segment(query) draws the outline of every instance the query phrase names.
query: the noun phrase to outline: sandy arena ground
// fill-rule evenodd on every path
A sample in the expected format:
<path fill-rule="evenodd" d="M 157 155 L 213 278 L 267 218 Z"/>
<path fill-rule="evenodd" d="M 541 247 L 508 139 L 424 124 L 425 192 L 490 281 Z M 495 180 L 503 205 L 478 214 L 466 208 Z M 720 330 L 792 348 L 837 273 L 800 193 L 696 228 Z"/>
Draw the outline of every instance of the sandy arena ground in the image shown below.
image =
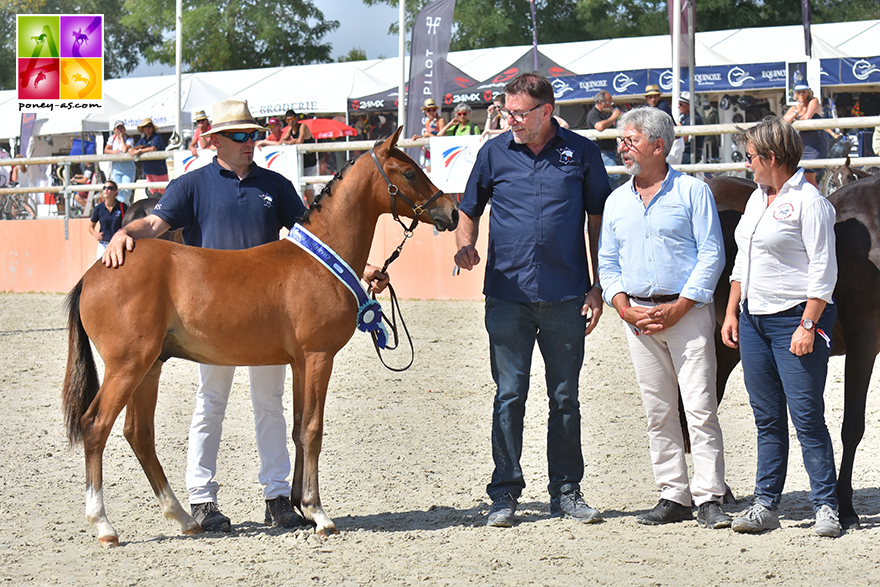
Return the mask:
<path fill-rule="evenodd" d="M 60 393 L 67 347 L 61 295 L 0 294 L 0 414 L 4 416 L 0 500 L 0 576 L 7 585 L 523 585 L 638 585 L 642 586 L 779 585 L 877 585 L 880 580 L 880 406 L 876 378 L 868 401 L 867 432 L 856 461 L 855 495 L 863 526 L 834 540 L 814 537 L 806 477 L 794 435 L 780 529 L 757 537 L 699 528 L 695 520 L 656 528 L 637 525 L 634 515 L 653 506 L 659 496 L 652 479 L 643 412 L 619 318 L 609 311 L 589 341 L 581 382 L 584 454 L 587 466 L 582 488 L 588 502 L 603 512 L 607 522 L 595 526 L 549 518 L 545 455 L 546 403 L 540 359 L 535 362 L 523 460 L 528 485 L 521 501 L 519 523 L 511 529 L 486 528 L 486 484 L 492 470 L 489 440 L 492 394 L 481 302 L 402 302 L 416 346 L 416 362 L 407 373 L 391 373 L 380 365 L 366 335 L 358 333 L 337 358 L 327 403 L 321 474 L 323 503 L 342 534 L 325 539 L 308 530 L 289 531 L 265 527 L 246 371 L 239 370 L 226 421 L 220 459 L 220 506 L 233 522 L 232 534 L 180 535 L 178 524 L 164 519 L 138 463 L 121 434 L 121 417 L 105 451 L 105 496 L 109 517 L 120 534 L 121 548 L 103 551 L 84 517 L 84 463 L 82 449 L 67 450 L 60 411 Z M 158 453 L 177 496 L 186 504 L 184 478 L 186 442 L 197 374 L 194 365 L 174 359 L 164 369 L 156 417 Z M 741 376 L 736 370 L 720 412 L 726 445 L 728 482 L 741 501 L 750 498 L 755 466 L 755 431 Z M 838 433 L 842 416 L 843 358 L 833 358 L 827 393 L 827 417 L 839 459 Z M 389 359 L 399 365 L 409 357 L 399 351 Z"/>

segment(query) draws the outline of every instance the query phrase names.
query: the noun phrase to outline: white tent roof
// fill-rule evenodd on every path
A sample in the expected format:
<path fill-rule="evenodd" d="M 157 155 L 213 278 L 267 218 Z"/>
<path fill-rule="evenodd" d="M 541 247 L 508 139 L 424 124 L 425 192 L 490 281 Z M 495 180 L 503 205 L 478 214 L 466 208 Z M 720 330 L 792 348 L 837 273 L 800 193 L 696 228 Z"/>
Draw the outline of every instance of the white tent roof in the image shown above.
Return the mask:
<path fill-rule="evenodd" d="M 139 125 L 143 118 L 150 117 L 157 128 L 162 129 L 168 129 L 176 126 L 177 114 L 177 95 L 176 82 L 171 85 L 114 116 L 115 119 L 121 119 L 125 124 L 126 128 L 133 129 Z M 192 123 L 192 113 L 198 110 L 205 110 L 209 113 L 214 102 L 232 98 L 232 95 L 204 81 L 194 74 L 189 74 L 181 79 L 181 108 L 182 126 L 189 127 Z"/>

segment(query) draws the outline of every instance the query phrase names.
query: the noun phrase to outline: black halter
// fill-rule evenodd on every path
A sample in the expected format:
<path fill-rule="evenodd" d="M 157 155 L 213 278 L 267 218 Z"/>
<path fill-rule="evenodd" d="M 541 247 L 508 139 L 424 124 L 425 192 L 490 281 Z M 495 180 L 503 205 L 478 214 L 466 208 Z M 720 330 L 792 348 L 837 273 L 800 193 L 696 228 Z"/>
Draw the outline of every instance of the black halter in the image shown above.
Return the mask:
<path fill-rule="evenodd" d="M 418 222 L 418 217 L 437 199 L 443 195 L 443 191 L 439 190 L 427 201 L 421 205 L 417 205 L 399 191 L 399 188 L 391 182 L 381 165 L 375 153 L 374 148 L 370 150 L 370 154 L 376 166 L 388 187 L 388 192 L 391 197 L 391 212 L 394 219 L 403 227 L 406 238 L 410 237 Z M 407 228 L 405 224 L 401 221 L 396 211 L 396 197 L 400 197 L 406 204 L 410 206 L 414 214 L 412 224 Z"/>

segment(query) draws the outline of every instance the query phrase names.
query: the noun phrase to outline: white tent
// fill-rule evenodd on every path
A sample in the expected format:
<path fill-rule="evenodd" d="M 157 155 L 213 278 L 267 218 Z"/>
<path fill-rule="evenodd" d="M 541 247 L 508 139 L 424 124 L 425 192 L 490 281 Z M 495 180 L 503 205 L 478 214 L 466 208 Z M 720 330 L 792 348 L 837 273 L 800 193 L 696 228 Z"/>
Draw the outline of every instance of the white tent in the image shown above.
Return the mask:
<path fill-rule="evenodd" d="M 143 118 L 150 117 L 158 129 L 167 130 L 175 127 L 177 119 L 177 96 L 176 85 L 172 79 L 172 84 L 155 94 L 133 105 L 128 109 L 116 115 L 116 119 L 121 119 L 125 124 L 126 128 L 133 129 L 139 125 Z M 182 126 L 186 128 L 192 125 L 192 113 L 198 110 L 205 110 L 210 113 L 212 104 L 218 101 L 232 98 L 232 95 L 202 80 L 196 74 L 187 74 L 181 85 L 181 110 Z"/>

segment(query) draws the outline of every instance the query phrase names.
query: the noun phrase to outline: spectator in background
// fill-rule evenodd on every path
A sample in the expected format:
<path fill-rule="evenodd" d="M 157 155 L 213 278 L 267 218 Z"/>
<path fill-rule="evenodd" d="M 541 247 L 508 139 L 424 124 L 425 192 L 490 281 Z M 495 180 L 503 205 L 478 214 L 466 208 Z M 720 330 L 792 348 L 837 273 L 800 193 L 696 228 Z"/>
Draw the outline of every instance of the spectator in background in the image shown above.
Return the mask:
<path fill-rule="evenodd" d="M 682 126 L 697 125 L 703 125 L 703 120 L 699 113 L 695 108 L 693 111 L 693 119 L 691 116 L 691 104 L 689 92 L 682 92 L 679 99 L 680 122 Z M 701 159 L 701 155 L 703 148 L 704 136 L 696 136 L 696 157 L 691 157 L 691 151 L 690 134 L 682 137 L 685 142 L 685 146 L 681 162 L 683 164 L 698 163 Z"/>
<path fill-rule="evenodd" d="M 104 154 L 126 154 L 131 155 L 131 151 L 134 145 L 134 139 L 127 134 L 123 121 L 119 120 L 114 123 L 114 131 L 104 149 Z M 112 161 L 111 178 L 117 185 L 120 183 L 131 183 L 135 181 L 136 171 L 136 166 L 133 160 L 125 161 Z M 131 203 L 132 191 L 129 189 L 117 190 L 117 197 L 128 206 Z"/>
<path fill-rule="evenodd" d="M 256 142 L 255 145 L 258 149 L 262 149 L 264 146 L 271 145 L 280 145 L 283 132 L 280 122 L 277 118 L 271 116 L 266 123 L 269 130 L 267 137 Z"/>
<path fill-rule="evenodd" d="M 194 157 L 198 155 L 198 150 L 204 149 L 208 149 L 210 145 L 210 140 L 202 137 L 203 134 L 211 129 L 211 125 L 206 115 L 204 110 L 196 111 L 195 118 L 196 128 L 191 142 L 189 148 Z"/>
<path fill-rule="evenodd" d="M 438 132 L 438 136 L 443 136 L 447 135 L 451 136 L 474 135 L 480 134 L 480 130 L 478 126 L 469 120 L 469 116 L 473 110 L 467 103 L 459 103 L 455 109 L 455 119 Z"/>
<path fill-rule="evenodd" d="M 613 127 L 622 113 L 619 109 L 615 107 L 610 93 L 602 89 L 596 95 L 596 103 L 587 116 L 587 128 L 603 131 Z M 617 145 L 615 139 L 599 139 L 595 141 L 601 152 L 603 162 L 606 167 L 618 165 L 617 160 Z M 611 189 L 615 189 L 620 179 L 620 175 L 608 175 Z"/>
<path fill-rule="evenodd" d="M 645 100 L 647 105 L 661 110 L 670 116 L 674 121 L 675 119 L 672 115 L 671 106 L 662 98 L 659 86 L 660 85 L 653 84 L 646 86 L 645 95 Z"/>
<path fill-rule="evenodd" d="M 412 136 L 414 140 L 421 138 L 429 138 L 437 135 L 445 128 L 446 124 L 445 120 L 439 115 L 439 109 L 433 99 L 428 98 L 421 109 L 426 115 L 423 133 Z M 431 155 L 430 148 L 426 146 L 423 149 L 423 161 L 421 162 L 426 171 L 430 173 L 431 167 Z"/>
<path fill-rule="evenodd" d="M 484 130 L 483 135 L 491 137 L 504 132 L 508 129 L 507 120 L 501 115 L 501 111 L 504 107 L 506 99 L 506 94 L 500 93 L 494 97 L 493 104 L 489 106 L 487 114 L 487 122 Z"/>
<path fill-rule="evenodd" d="M 97 168 L 94 162 L 88 162 L 83 164 L 84 170 L 80 173 L 75 174 L 71 180 L 71 184 L 84 185 L 92 185 L 106 182 L 104 172 Z M 82 211 L 87 212 L 88 210 L 89 201 L 93 199 L 93 192 L 85 191 L 80 192 L 76 192 L 74 196 L 75 202 L 81 207 Z"/>
<path fill-rule="evenodd" d="M 819 99 L 813 95 L 812 91 L 806 82 L 801 81 L 794 85 L 794 94 L 797 101 L 786 113 L 783 117 L 784 121 L 791 124 L 797 120 L 823 119 L 821 105 Z M 828 133 L 824 130 L 800 130 L 799 134 L 803 143 L 803 160 L 822 159 L 827 156 L 828 146 Z M 818 175 L 819 169 L 813 168 L 804 168 L 804 177 L 809 183 L 818 188 Z"/>
<path fill-rule="evenodd" d="M 296 112 L 292 110 L 288 110 L 285 114 L 285 120 L 288 124 L 282 131 L 281 144 L 294 144 L 317 143 L 309 128 L 299 122 L 299 118 Z M 303 176 L 313 176 L 318 175 L 317 152 L 306 152 L 303 156 Z M 314 191 L 311 187 L 307 187 L 304 191 L 303 195 L 307 203 L 311 203 L 314 197 Z"/>
<path fill-rule="evenodd" d="M 131 150 L 132 154 L 136 156 L 148 152 L 160 152 L 165 150 L 165 144 L 163 139 L 156 131 L 156 129 L 151 118 L 148 117 L 143 119 L 141 125 L 138 126 L 138 131 L 144 134 Z M 167 182 L 169 178 L 166 162 L 163 158 L 156 160 L 147 160 L 143 161 L 143 168 L 145 176 L 148 182 Z M 150 190 L 155 193 L 164 194 L 165 188 L 158 188 Z"/>
<path fill-rule="evenodd" d="M 124 214 L 128 207 L 124 202 L 117 200 L 119 190 L 115 181 L 109 179 L 104 185 L 102 192 L 103 202 L 95 207 L 91 213 L 89 231 L 98 241 L 96 259 L 100 259 L 103 255 L 105 249 L 114 234 L 121 228 Z"/>

